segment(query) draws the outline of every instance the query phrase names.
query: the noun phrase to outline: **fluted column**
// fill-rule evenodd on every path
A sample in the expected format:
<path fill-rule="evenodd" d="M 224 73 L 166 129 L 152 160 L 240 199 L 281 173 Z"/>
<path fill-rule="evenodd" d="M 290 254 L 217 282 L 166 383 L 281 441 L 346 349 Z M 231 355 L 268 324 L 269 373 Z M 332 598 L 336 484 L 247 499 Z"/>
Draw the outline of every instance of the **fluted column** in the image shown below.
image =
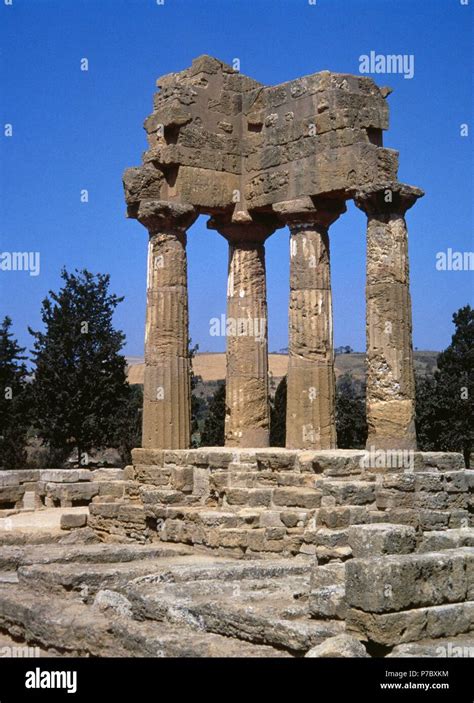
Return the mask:
<path fill-rule="evenodd" d="M 275 226 L 260 224 L 220 224 L 212 223 L 214 227 L 229 241 L 229 251 L 226 328 L 226 397 L 225 440 L 226 446 L 255 447 L 269 447 L 269 425 L 268 332 L 264 241 L 274 231 Z"/>
<path fill-rule="evenodd" d="M 366 303 L 367 371 L 367 411 L 368 433 L 367 446 L 383 449 L 416 449 L 415 412 L 415 391 L 412 340 L 412 316 L 409 280 L 408 241 L 405 213 L 424 193 L 418 188 L 397 183 L 359 191 L 355 197 L 356 204 L 367 214 Z"/>
<path fill-rule="evenodd" d="M 332 301 L 328 226 L 345 210 L 345 201 L 314 199 L 309 198 L 279 204 L 274 207 L 286 221 L 290 230 L 290 290 L 289 313 L 289 358 L 287 386 L 286 448 L 330 449 L 336 447 L 335 410 L 335 385 L 333 339 Z"/>
<path fill-rule="evenodd" d="M 197 217 L 196 211 L 190 206 L 160 201 L 141 202 L 137 218 L 149 229 L 146 326 L 145 335 L 145 360 L 142 444 L 145 448 L 179 449 L 190 447 L 190 424 L 191 410 L 190 387 L 190 361 L 188 349 L 188 307 L 186 241 L 186 230 Z"/>

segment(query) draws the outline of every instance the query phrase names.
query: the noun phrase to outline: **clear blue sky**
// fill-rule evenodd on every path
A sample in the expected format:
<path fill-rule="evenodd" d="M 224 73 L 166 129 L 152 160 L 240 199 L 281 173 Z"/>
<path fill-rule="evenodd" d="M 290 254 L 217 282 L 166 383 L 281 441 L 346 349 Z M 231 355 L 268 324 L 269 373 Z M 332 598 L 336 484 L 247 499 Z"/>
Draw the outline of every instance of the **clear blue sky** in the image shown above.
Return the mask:
<path fill-rule="evenodd" d="M 194 57 L 207 53 L 228 62 L 239 57 L 242 72 L 270 85 L 322 70 L 357 73 L 361 53 L 414 54 L 416 74 L 411 81 L 397 75 L 373 76 L 380 85 L 390 85 L 391 129 L 384 135 L 385 145 L 400 150 L 400 180 L 425 188 L 426 196 L 408 213 L 415 347 L 439 350 L 450 342 L 452 312 L 473 299 L 472 271 L 436 271 L 434 258 L 439 250 L 473 250 L 472 63 L 474 0 L 464 7 L 459 0 L 317 0 L 315 7 L 306 0 L 166 0 L 163 6 L 152 0 L 14 0 L 11 7 L 0 0 L 1 75 L 0 130 L 1 195 L 0 216 L 0 251 L 40 251 L 41 275 L 0 271 L 0 316 L 10 315 L 21 343 L 31 346 L 27 325 L 39 328 L 40 302 L 50 288 L 58 289 L 61 266 L 111 273 L 112 291 L 125 296 L 115 322 L 127 334 L 127 354 L 143 354 L 147 231 L 135 220 L 126 220 L 121 179 L 124 168 L 139 164 L 146 145 L 142 122 L 151 111 L 156 77 L 188 67 Z M 335 343 L 365 350 L 364 314 L 365 216 L 350 203 L 348 212 L 331 229 Z M 221 236 L 206 229 L 204 217 L 192 229 L 188 239 L 191 335 L 202 351 L 223 351 L 225 339 L 209 337 L 209 319 L 225 312 L 227 245 Z M 288 232 L 280 229 L 267 243 L 270 350 L 287 347 Z M 460 124 L 470 123 L 470 137 L 460 137 Z M 13 137 L 4 137 L 3 124 L 13 123 Z M 89 204 L 80 203 L 80 190 L 89 190 Z M 82 57 L 89 59 L 89 72 L 79 70 Z"/>

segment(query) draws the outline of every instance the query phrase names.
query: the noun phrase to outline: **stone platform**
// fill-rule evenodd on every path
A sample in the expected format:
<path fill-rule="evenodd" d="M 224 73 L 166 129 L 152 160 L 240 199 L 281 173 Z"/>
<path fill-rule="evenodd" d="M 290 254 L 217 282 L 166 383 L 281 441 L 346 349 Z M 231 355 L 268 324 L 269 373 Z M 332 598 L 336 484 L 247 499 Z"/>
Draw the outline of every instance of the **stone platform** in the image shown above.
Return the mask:
<path fill-rule="evenodd" d="M 214 448 L 184 451 L 134 450 L 134 466 L 125 468 L 122 480 L 123 498 L 92 501 L 87 526 L 74 530 L 74 513 L 65 521 L 68 508 L 38 510 L 29 514 L 31 521 L 55 510 L 61 511 L 61 525 L 69 531 L 38 532 L 34 540 L 14 526 L 0 532 L 0 636 L 12 637 L 20 646 L 37 646 L 47 655 L 189 657 L 425 657 L 474 656 L 474 563 L 473 472 L 465 470 L 461 455 L 434 453 L 369 454 L 359 451 L 230 450 Z"/>
<path fill-rule="evenodd" d="M 240 558 L 300 555 L 323 562 L 351 558 L 352 549 L 347 538 L 350 525 L 382 523 L 404 524 L 416 528 L 419 540 L 424 531 L 455 529 L 473 525 L 473 503 L 474 471 L 465 470 L 462 455 L 453 453 L 393 452 L 370 453 L 358 450 L 297 451 L 281 449 L 238 449 L 210 448 L 195 450 L 160 450 L 136 449 L 133 453 L 134 465 L 126 468 L 125 499 L 109 503 L 94 502 L 90 507 L 89 523 L 102 539 L 128 539 L 142 542 L 159 541 L 193 546 L 195 551 Z"/>

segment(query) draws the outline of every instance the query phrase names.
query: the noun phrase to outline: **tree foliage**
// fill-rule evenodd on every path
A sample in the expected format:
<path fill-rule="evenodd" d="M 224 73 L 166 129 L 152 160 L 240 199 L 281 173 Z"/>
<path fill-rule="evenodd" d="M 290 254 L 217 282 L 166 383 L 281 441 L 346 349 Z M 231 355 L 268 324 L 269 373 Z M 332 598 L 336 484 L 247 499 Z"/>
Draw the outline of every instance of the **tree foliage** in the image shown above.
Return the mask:
<path fill-rule="evenodd" d="M 367 429 L 365 399 L 365 385 L 353 379 L 350 374 L 346 373 L 338 379 L 336 390 L 336 422 L 337 444 L 338 448 L 365 448 L 367 436 Z"/>
<path fill-rule="evenodd" d="M 468 305 L 454 313 L 453 318 L 455 329 L 451 343 L 438 357 L 437 362 L 438 367 L 433 376 L 417 379 L 416 412 L 416 423 L 419 446 L 421 450 L 448 451 L 458 451 L 463 452 L 467 467 L 474 444 L 474 328 L 474 310 Z"/>
<path fill-rule="evenodd" d="M 286 376 L 281 379 L 278 385 L 273 401 L 270 406 L 270 445 L 277 447 L 285 447 L 286 439 L 286 418 L 287 396 L 287 378 Z"/>
<path fill-rule="evenodd" d="M 109 292 L 109 275 L 93 274 L 86 270 L 69 273 L 63 268 L 61 275 L 63 286 L 58 293 L 51 291 L 42 304 L 41 316 L 44 327 L 42 332 L 30 331 L 34 338 L 33 356 L 35 367 L 34 371 L 33 396 L 37 429 L 43 440 L 48 442 L 52 451 L 65 458 L 73 448 L 77 448 L 79 461 L 91 447 L 117 446 L 117 435 L 121 420 L 127 413 L 125 407 L 130 401 L 130 388 L 127 382 L 125 357 L 120 354 L 125 338 L 122 332 L 114 329 L 112 320 L 115 309 L 123 299 Z"/>
<path fill-rule="evenodd" d="M 224 381 L 218 387 L 209 403 L 209 412 L 204 424 L 204 427 L 201 436 L 201 446 L 223 446 L 225 442 L 225 414 L 226 410 L 225 401 L 225 393 L 226 385 Z"/>
<path fill-rule="evenodd" d="M 30 419 L 29 387 L 27 381 L 26 357 L 24 356 L 25 348 L 20 347 L 10 330 L 12 321 L 9 317 L 5 317 L 0 328 L 0 465 L 7 469 L 24 468 L 26 461 L 26 437 Z"/>

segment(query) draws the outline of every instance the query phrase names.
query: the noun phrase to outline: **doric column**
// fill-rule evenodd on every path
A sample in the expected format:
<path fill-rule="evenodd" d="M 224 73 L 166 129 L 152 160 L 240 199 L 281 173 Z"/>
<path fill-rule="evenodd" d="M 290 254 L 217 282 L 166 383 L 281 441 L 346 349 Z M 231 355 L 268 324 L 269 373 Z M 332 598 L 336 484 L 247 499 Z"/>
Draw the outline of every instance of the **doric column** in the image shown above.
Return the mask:
<path fill-rule="evenodd" d="M 398 183 L 374 187 L 356 193 L 355 202 L 367 215 L 366 331 L 367 341 L 367 411 L 368 433 L 367 446 L 383 449 L 416 449 L 415 414 L 415 389 L 412 344 L 412 318 L 409 279 L 408 243 L 405 213 L 423 193 L 420 189 Z"/>
<path fill-rule="evenodd" d="M 197 214 L 193 207 L 164 201 L 141 201 L 137 218 L 147 227 L 149 234 L 145 344 L 145 360 L 142 444 L 145 448 L 177 449 L 190 447 L 190 362 L 188 350 L 188 307 L 186 241 L 186 229 L 196 220 Z"/>
<path fill-rule="evenodd" d="M 330 449 L 336 447 L 335 410 L 335 388 L 331 281 L 328 227 L 346 210 L 344 201 L 305 198 L 300 200 L 277 204 L 274 208 L 290 227 L 290 290 L 289 313 L 289 359 L 287 385 L 286 448 Z"/>
<path fill-rule="evenodd" d="M 264 240 L 276 229 L 272 225 L 252 223 L 247 224 L 221 223 L 213 221 L 208 226 L 215 228 L 229 241 L 229 251 L 226 328 L 226 397 L 225 440 L 226 446 L 255 447 L 269 447 L 269 421 L 268 336 Z"/>

